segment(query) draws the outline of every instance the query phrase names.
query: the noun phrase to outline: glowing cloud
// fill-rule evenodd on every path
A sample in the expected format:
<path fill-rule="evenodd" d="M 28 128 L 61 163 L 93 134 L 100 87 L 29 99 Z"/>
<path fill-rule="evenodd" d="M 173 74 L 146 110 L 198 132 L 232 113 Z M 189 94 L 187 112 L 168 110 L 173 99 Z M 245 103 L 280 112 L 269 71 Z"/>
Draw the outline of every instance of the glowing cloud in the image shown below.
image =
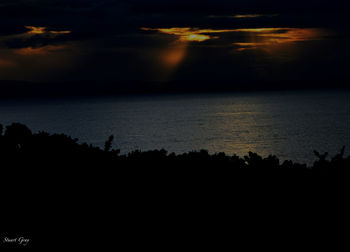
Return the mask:
<path fill-rule="evenodd" d="M 29 26 L 25 26 L 25 28 L 31 30 L 26 33 L 30 34 L 42 34 L 46 33 L 46 27 L 41 27 Z"/>
<path fill-rule="evenodd" d="M 70 31 L 54 31 L 46 30 L 49 28 L 45 27 L 28 26 L 25 26 L 25 28 L 29 30 L 27 33 L 28 34 L 35 34 L 33 35 L 42 34 L 52 34 L 56 35 L 65 34 L 69 34 L 72 32 Z"/>
<path fill-rule="evenodd" d="M 238 51 L 242 51 L 248 49 L 253 49 L 270 47 L 274 45 L 279 45 L 289 43 L 293 43 L 305 41 L 319 40 L 323 38 L 328 33 L 324 30 L 315 28 L 252 28 L 250 29 L 237 29 L 236 32 L 242 32 L 250 34 L 248 41 L 244 42 L 234 42 L 233 45 L 239 46 Z"/>
<path fill-rule="evenodd" d="M 263 16 L 265 15 L 257 14 L 244 14 L 240 15 L 234 15 L 233 18 L 239 18 L 237 19 L 244 18 L 258 18 Z"/>
<path fill-rule="evenodd" d="M 5 68 L 15 66 L 15 63 L 11 61 L 6 59 L 1 59 L 0 57 L 0 69 L 3 68 Z"/>
<path fill-rule="evenodd" d="M 176 28 L 141 28 L 141 30 L 148 31 L 157 31 L 161 33 L 178 36 L 179 40 L 179 41 L 186 42 L 201 42 L 212 39 L 213 37 L 208 34 L 220 33 L 229 32 L 234 30 L 225 30 L 203 29 L 199 29 L 186 27 L 184 28 L 174 27 Z"/>
<path fill-rule="evenodd" d="M 235 29 L 231 31 L 238 32 L 243 32 L 260 33 L 269 33 L 282 31 L 287 29 L 289 28 L 245 28 L 241 29 Z"/>
<path fill-rule="evenodd" d="M 22 56 L 39 55 L 45 55 L 58 51 L 65 49 L 65 46 L 61 45 L 47 45 L 49 46 L 39 47 L 37 48 L 29 47 L 17 49 L 15 50 L 15 54 L 22 55 Z"/>
<path fill-rule="evenodd" d="M 171 74 L 181 63 L 185 59 L 188 52 L 189 45 L 192 43 L 200 43 L 208 40 L 215 39 L 220 40 L 219 34 L 230 33 L 234 36 L 225 36 L 225 40 L 217 42 L 222 45 L 222 41 L 229 51 L 234 46 L 234 50 L 241 52 L 247 50 L 253 50 L 262 49 L 272 55 L 275 55 L 281 57 L 287 53 L 292 56 L 286 57 L 289 59 L 295 58 L 298 47 L 292 45 L 298 42 L 316 40 L 322 39 L 327 33 L 325 30 L 316 28 L 250 28 L 228 29 L 205 29 L 185 27 L 159 28 L 145 28 L 145 27 L 140 30 L 147 31 L 151 31 L 174 36 L 174 40 L 167 45 L 165 49 L 160 49 L 157 56 L 161 63 L 160 65 L 165 68 L 164 72 Z M 231 37 L 232 41 L 227 41 Z"/>
<path fill-rule="evenodd" d="M 239 32 L 248 34 L 252 41 L 238 42 L 232 44 L 236 45 L 253 46 L 270 44 L 287 43 L 302 41 L 315 40 L 321 39 L 324 35 L 328 34 L 324 30 L 315 28 L 255 28 L 233 29 L 202 29 L 185 27 L 183 28 L 176 27 L 172 28 L 141 28 L 142 30 L 147 31 L 156 31 L 165 34 L 173 35 L 178 37 L 178 41 L 187 42 L 201 42 L 215 38 L 219 38 L 210 34 L 227 33 L 237 33 Z"/>
<path fill-rule="evenodd" d="M 226 18 L 243 19 L 248 19 L 266 17 L 275 17 L 280 15 L 278 14 L 238 14 L 234 15 L 224 16 L 210 15 L 209 18 Z"/>
<path fill-rule="evenodd" d="M 163 67 L 163 74 L 164 72 L 163 80 L 168 80 L 170 77 L 185 58 L 187 54 L 188 48 L 189 43 L 196 42 L 202 42 L 217 37 L 213 37 L 209 34 L 231 31 L 229 30 L 221 30 L 203 29 L 199 29 L 186 27 L 182 28 L 178 27 L 172 28 L 141 28 L 141 30 L 146 31 L 154 31 L 165 34 L 176 36 L 176 40 L 174 41 L 164 49 L 160 49 L 158 52 L 159 55 L 157 55 L 161 63 L 160 65 Z"/>
<path fill-rule="evenodd" d="M 54 34 L 69 34 L 72 32 L 70 31 L 49 31 L 49 33 Z"/>

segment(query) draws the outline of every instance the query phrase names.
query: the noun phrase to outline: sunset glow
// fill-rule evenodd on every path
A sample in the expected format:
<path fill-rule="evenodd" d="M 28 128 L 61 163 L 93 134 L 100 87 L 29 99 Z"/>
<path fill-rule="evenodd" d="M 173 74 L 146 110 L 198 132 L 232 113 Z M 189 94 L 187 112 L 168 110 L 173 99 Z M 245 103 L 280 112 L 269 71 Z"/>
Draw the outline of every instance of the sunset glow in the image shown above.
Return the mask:
<path fill-rule="evenodd" d="M 318 40 L 322 39 L 327 33 L 325 30 L 313 28 L 259 28 L 255 29 L 237 29 L 236 32 L 244 32 L 250 34 L 249 38 L 247 42 L 234 42 L 233 45 L 239 46 L 238 51 L 242 51 L 248 49 L 254 49 L 261 48 L 269 46 L 282 44 L 300 42 L 305 41 Z"/>
<path fill-rule="evenodd" d="M 189 45 L 194 42 L 199 43 L 209 40 L 216 39 L 218 44 L 225 45 L 229 50 L 233 45 L 235 51 L 240 52 L 248 50 L 256 50 L 261 49 L 268 53 L 277 57 L 288 52 L 294 52 L 293 55 L 290 55 L 289 59 L 293 59 L 296 57 L 295 44 L 301 42 L 319 40 L 323 39 L 328 34 L 326 30 L 317 28 L 288 28 L 278 27 L 248 28 L 226 29 L 205 29 L 185 27 L 173 27 L 171 28 L 140 28 L 144 31 L 151 31 L 174 36 L 174 41 L 170 42 L 166 50 L 159 50 L 162 65 L 165 66 L 168 72 L 172 72 L 185 59 L 189 49 Z M 226 34 L 224 38 L 220 38 L 220 34 Z"/>
<path fill-rule="evenodd" d="M 33 35 L 42 34 L 54 34 L 58 35 L 63 34 L 69 34 L 72 32 L 70 31 L 54 31 L 46 30 L 49 28 L 45 27 L 40 27 L 30 26 L 26 26 L 24 27 L 30 31 L 26 32 L 29 34 L 35 34 Z"/>
<path fill-rule="evenodd" d="M 178 36 L 178 40 L 180 41 L 187 42 L 202 42 L 214 38 L 209 35 L 209 34 L 231 32 L 235 30 L 221 30 L 207 29 L 187 28 L 189 27 L 182 28 L 176 27 L 174 28 L 141 28 L 141 30 L 148 31 L 157 31 L 161 33 Z"/>
<path fill-rule="evenodd" d="M 28 29 L 31 30 L 26 33 L 30 34 L 42 34 L 46 33 L 46 27 L 40 27 L 30 26 L 26 26 L 24 27 Z"/>
<path fill-rule="evenodd" d="M 258 18 L 264 16 L 260 14 L 245 14 L 243 15 L 235 15 L 232 17 L 237 18 Z"/>
<path fill-rule="evenodd" d="M 226 15 L 222 16 L 218 15 L 213 15 L 207 16 L 210 18 L 220 18 L 237 19 L 250 19 L 266 17 L 275 17 L 279 15 L 277 14 L 238 14 L 234 15 Z"/>
<path fill-rule="evenodd" d="M 50 45 L 48 46 L 39 47 L 37 48 L 29 47 L 17 49 L 15 50 L 15 54 L 26 56 L 33 55 L 46 55 L 53 52 L 56 52 L 65 48 L 65 46 L 61 45 Z"/>
<path fill-rule="evenodd" d="M 54 34 L 69 34 L 72 32 L 70 31 L 49 31 L 49 33 Z"/>
<path fill-rule="evenodd" d="M 180 45 L 182 44 L 171 47 L 163 51 L 161 55 L 161 59 L 163 63 L 167 68 L 171 69 L 175 67 L 183 60 L 186 55 L 187 47 L 186 45 Z"/>
<path fill-rule="evenodd" d="M 228 33 L 234 32 L 238 32 L 247 33 L 252 36 L 262 41 L 254 42 L 257 46 L 258 44 L 275 43 L 281 43 L 303 41 L 320 39 L 323 35 L 327 35 L 324 30 L 313 28 L 255 28 L 233 29 L 209 29 L 187 28 L 189 27 L 182 28 L 176 27 L 174 28 L 141 28 L 141 30 L 148 31 L 157 31 L 160 33 L 166 34 L 173 35 L 177 36 L 179 41 L 188 42 L 201 42 L 215 38 L 209 35 L 211 34 Z M 250 41 L 240 43 L 236 42 L 232 43 L 237 45 L 241 44 L 254 43 Z"/>
<path fill-rule="evenodd" d="M 151 0 L 146 2 L 138 0 L 110 1 L 92 0 L 86 1 L 12 0 L 0 1 L 0 65 L 1 69 L 0 79 L 25 79 L 29 81 L 51 80 L 57 78 L 67 80 L 105 79 L 109 81 L 144 81 L 150 83 L 154 81 L 201 80 L 222 80 L 226 83 L 251 79 L 294 78 L 291 69 L 297 69 L 302 76 L 309 65 L 326 67 L 320 72 L 325 72 L 329 76 L 336 76 L 347 71 L 341 71 L 346 65 L 348 46 L 347 8 L 336 5 L 323 5 L 319 0 L 316 6 L 305 1 L 300 5 L 290 1 L 243 0 L 239 1 L 167 1 Z M 49 75 L 59 69 L 67 69 L 68 58 L 73 59 L 80 64 L 73 65 L 72 61 L 70 70 L 57 77 Z M 306 73 L 312 78 L 318 75 L 318 69 Z M 331 58 L 333 64 L 327 65 Z"/>
<path fill-rule="evenodd" d="M 1 69 L 1 68 L 5 68 L 14 66 L 15 65 L 14 62 L 8 60 L 2 59 L 0 59 L 0 71 Z"/>

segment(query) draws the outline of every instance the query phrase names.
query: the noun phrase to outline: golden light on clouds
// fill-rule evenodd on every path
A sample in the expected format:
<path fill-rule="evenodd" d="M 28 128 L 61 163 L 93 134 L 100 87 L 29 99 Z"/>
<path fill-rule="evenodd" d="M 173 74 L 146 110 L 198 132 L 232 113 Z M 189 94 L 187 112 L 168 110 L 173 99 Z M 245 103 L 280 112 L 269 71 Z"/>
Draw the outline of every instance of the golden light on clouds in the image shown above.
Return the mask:
<path fill-rule="evenodd" d="M 229 33 L 237 33 L 239 32 L 247 34 L 250 41 L 238 42 L 233 42 L 234 45 L 251 46 L 264 45 L 276 43 L 288 43 L 302 41 L 315 40 L 320 39 L 327 34 L 324 30 L 316 28 L 253 28 L 231 29 L 204 29 L 184 27 L 185 28 L 175 27 L 173 28 L 141 28 L 142 30 L 147 31 L 156 31 L 160 33 L 166 34 L 173 35 L 178 37 L 178 41 L 185 42 L 201 42 L 215 38 L 216 39 L 220 37 L 216 36 L 212 36 L 212 34 Z"/>
<path fill-rule="evenodd" d="M 50 45 L 46 46 L 36 48 L 30 47 L 29 47 L 17 49 L 14 51 L 15 53 L 16 54 L 24 56 L 39 55 L 45 55 L 65 49 L 65 46 L 63 45 Z"/>
<path fill-rule="evenodd" d="M 321 40 L 327 35 L 327 31 L 319 28 L 273 28 L 269 27 L 263 28 L 247 28 L 225 29 L 205 29 L 185 27 L 159 28 L 144 28 L 140 30 L 147 31 L 151 31 L 163 34 L 174 36 L 174 40 L 164 47 L 158 50 L 156 57 L 161 60 L 157 63 L 164 68 L 163 72 L 169 73 L 168 76 L 185 60 L 189 49 L 189 45 L 195 43 L 199 43 L 210 40 L 216 39 L 221 46 L 227 47 L 228 52 L 232 52 L 232 46 L 234 51 L 240 52 L 248 50 L 256 50 L 261 49 L 268 53 L 277 57 L 283 57 L 289 61 L 297 57 L 298 48 L 295 43 L 306 41 Z M 220 34 L 225 34 L 222 39 L 220 38 Z"/>
<path fill-rule="evenodd" d="M 245 28 L 241 29 L 235 29 L 231 31 L 236 32 L 243 32 L 260 33 L 269 33 L 276 32 L 287 29 L 288 28 Z"/>
<path fill-rule="evenodd" d="M 173 28 L 141 28 L 141 30 L 148 31 L 157 31 L 164 34 L 174 35 L 177 36 L 179 41 L 186 42 L 201 42 L 212 39 L 213 37 L 209 34 L 218 33 L 229 32 L 233 30 L 223 30 L 205 29 L 201 29 L 185 27 L 183 28 L 175 27 Z"/>
<path fill-rule="evenodd" d="M 0 59 L 0 69 L 2 68 L 6 68 L 15 66 L 15 63 L 9 60 L 5 59 Z"/>
<path fill-rule="evenodd" d="M 70 31 L 56 31 L 46 30 L 49 28 L 45 27 L 28 26 L 26 26 L 24 27 L 30 31 L 26 32 L 29 34 L 35 34 L 33 35 L 42 34 L 52 34 L 56 35 L 65 34 L 69 34 L 72 32 Z"/>
<path fill-rule="evenodd" d="M 174 35 L 177 39 L 167 46 L 159 49 L 154 57 L 158 60 L 158 64 L 162 69 L 162 75 L 160 78 L 164 81 L 171 79 L 171 76 L 179 66 L 186 56 L 188 50 L 188 46 L 190 42 L 202 42 L 207 40 L 211 38 L 210 36 L 205 34 L 201 34 L 198 30 L 194 30 L 191 28 L 180 28 L 177 27 L 173 28 L 141 28 L 141 30 L 148 31 L 156 31 L 163 34 Z"/>
<path fill-rule="evenodd" d="M 207 40 L 211 39 L 210 38 L 210 36 L 201 34 L 190 34 L 183 37 L 181 38 L 187 41 L 194 41 L 201 42 Z"/>
<path fill-rule="evenodd" d="M 258 18 L 264 16 L 260 14 L 240 14 L 242 15 L 237 14 L 239 15 L 235 15 L 232 17 L 240 19 L 241 18 Z"/>
<path fill-rule="evenodd" d="M 212 18 L 221 18 L 238 19 L 251 19 L 255 18 L 270 17 L 275 17 L 280 15 L 278 14 L 236 14 L 234 15 L 228 15 L 224 16 L 216 15 L 211 15 L 207 17 Z"/>
<path fill-rule="evenodd" d="M 72 32 L 70 31 L 51 31 L 48 33 L 55 34 L 69 34 Z"/>
<path fill-rule="evenodd" d="M 30 26 L 26 26 L 24 27 L 30 31 L 26 32 L 29 34 L 42 34 L 46 33 L 46 27 L 40 27 Z"/>
<path fill-rule="evenodd" d="M 300 42 L 305 41 L 319 40 L 328 34 L 325 30 L 320 29 L 316 28 L 255 28 L 249 29 L 237 29 L 236 32 L 244 32 L 249 34 L 247 42 L 234 42 L 233 45 L 239 46 L 238 51 L 241 51 L 249 49 L 256 49 L 260 48 L 264 49 L 267 48 L 272 49 L 270 47 L 284 44 Z"/>

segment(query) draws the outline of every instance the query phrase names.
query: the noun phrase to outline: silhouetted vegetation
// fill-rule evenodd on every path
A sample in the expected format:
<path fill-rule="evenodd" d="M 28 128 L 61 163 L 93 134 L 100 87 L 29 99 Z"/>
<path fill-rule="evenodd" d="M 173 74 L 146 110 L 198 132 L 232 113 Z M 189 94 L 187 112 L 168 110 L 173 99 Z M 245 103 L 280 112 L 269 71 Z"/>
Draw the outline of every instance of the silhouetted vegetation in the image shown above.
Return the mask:
<path fill-rule="evenodd" d="M 51 134 L 44 132 L 34 133 L 25 125 L 18 123 L 14 123 L 4 128 L 0 124 L 0 150 L 2 161 L 10 165 L 2 168 L 6 170 L 17 169 L 39 170 L 43 168 L 47 171 L 55 170 L 58 174 L 67 171 L 72 175 L 78 172 L 102 174 L 109 172 L 124 172 L 137 171 L 146 176 L 165 176 L 176 175 L 184 177 L 193 176 L 229 174 L 233 178 L 246 178 L 273 179 L 282 178 L 286 179 L 297 178 L 326 177 L 343 177 L 349 173 L 350 157 L 344 157 L 345 147 L 341 149 L 340 153 L 327 160 L 328 153 L 321 154 L 315 151 L 316 160 L 311 168 L 304 164 L 299 164 L 289 160 L 281 162 L 278 157 L 270 155 L 264 158 L 255 153 L 249 152 L 247 156 L 239 157 L 235 155 L 229 156 L 224 153 L 218 153 L 211 155 L 206 150 L 194 151 L 182 154 L 169 153 L 165 150 L 143 151 L 136 150 L 125 155 L 121 155 L 119 150 L 112 149 L 113 135 L 108 138 L 103 149 L 84 143 L 80 143 L 75 139 L 63 134 Z"/>
<path fill-rule="evenodd" d="M 103 149 L 86 144 L 63 134 L 50 134 L 45 132 L 33 133 L 24 125 L 15 123 L 4 128 L 0 125 L 0 177 L 5 188 L 2 198 L 2 204 L 8 212 L 6 219 L 11 227 L 27 227 L 31 230 L 38 227 L 40 231 L 33 244 L 45 247 L 52 246 L 52 230 L 56 231 L 57 242 L 65 246 L 77 245 L 81 247 L 81 240 L 89 240 L 85 245 L 91 246 L 90 240 L 101 246 L 101 242 L 115 242 L 114 235 L 106 240 L 104 236 L 108 226 L 118 230 L 118 237 L 128 244 L 150 242 L 154 244 L 173 236 L 177 243 L 180 234 L 193 238 L 193 226 L 199 236 L 210 230 L 226 232 L 226 229 L 214 228 L 213 223 L 227 223 L 228 218 L 234 220 L 232 227 L 245 235 L 251 232 L 252 227 L 261 226 L 261 234 L 270 234 L 265 227 L 269 227 L 272 220 L 289 228 L 291 223 L 310 223 L 310 216 L 316 219 L 315 223 L 323 224 L 321 210 L 326 203 L 338 210 L 334 204 L 328 201 L 338 199 L 346 204 L 348 190 L 338 185 L 346 186 L 349 175 L 350 157 L 344 157 L 344 148 L 334 158 L 329 158 L 327 153 L 322 154 L 315 152 L 316 160 L 311 167 L 291 161 L 282 162 L 275 156 L 262 157 L 250 151 L 246 157 L 230 156 L 223 153 L 209 154 L 206 150 L 194 151 L 178 155 L 164 150 L 144 151 L 134 151 L 122 156 L 120 151 L 112 148 L 113 136 L 109 137 Z M 80 239 L 76 239 L 77 231 L 71 227 L 75 224 L 79 229 Z M 150 230 L 157 230 L 156 240 L 152 240 L 154 233 Z M 67 239 L 67 234 L 70 230 L 72 239 Z M 335 178 L 336 183 L 328 183 Z M 59 233 L 59 226 L 64 232 Z M 345 183 L 338 183 L 340 179 Z"/>

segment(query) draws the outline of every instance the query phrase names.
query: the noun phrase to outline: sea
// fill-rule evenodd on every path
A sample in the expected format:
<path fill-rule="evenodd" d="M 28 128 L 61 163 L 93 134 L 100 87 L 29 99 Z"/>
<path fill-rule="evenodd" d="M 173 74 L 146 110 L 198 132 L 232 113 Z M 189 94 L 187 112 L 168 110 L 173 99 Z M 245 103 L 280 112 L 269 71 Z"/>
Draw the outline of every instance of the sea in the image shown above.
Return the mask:
<path fill-rule="evenodd" d="M 284 91 L 200 94 L 144 95 L 51 99 L 0 100 L 0 123 L 6 126 L 16 121 L 25 124 L 35 133 L 41 131 L 52 133 L 63 133 L 92 145 L 102 147 L 110 135 L 114 136 L 113 148 L 120 149 L 122 155 L 134 150 L 144 151 L 162 149 L 179 154 L 186 152 L 204 149 L 212 153 L 224 152 L 229 155 L 246 156 L 250 151 L 255 152 L 264 157 L 275 154 L 282 161 L 291 159 L 295 162 L 311 164 L 317 159 L 313 151 L 329 152 L 331 156 L 337 154 L 344 145 L 350 149 L 350 92 L 345 90 L 310 91 Z"/>

